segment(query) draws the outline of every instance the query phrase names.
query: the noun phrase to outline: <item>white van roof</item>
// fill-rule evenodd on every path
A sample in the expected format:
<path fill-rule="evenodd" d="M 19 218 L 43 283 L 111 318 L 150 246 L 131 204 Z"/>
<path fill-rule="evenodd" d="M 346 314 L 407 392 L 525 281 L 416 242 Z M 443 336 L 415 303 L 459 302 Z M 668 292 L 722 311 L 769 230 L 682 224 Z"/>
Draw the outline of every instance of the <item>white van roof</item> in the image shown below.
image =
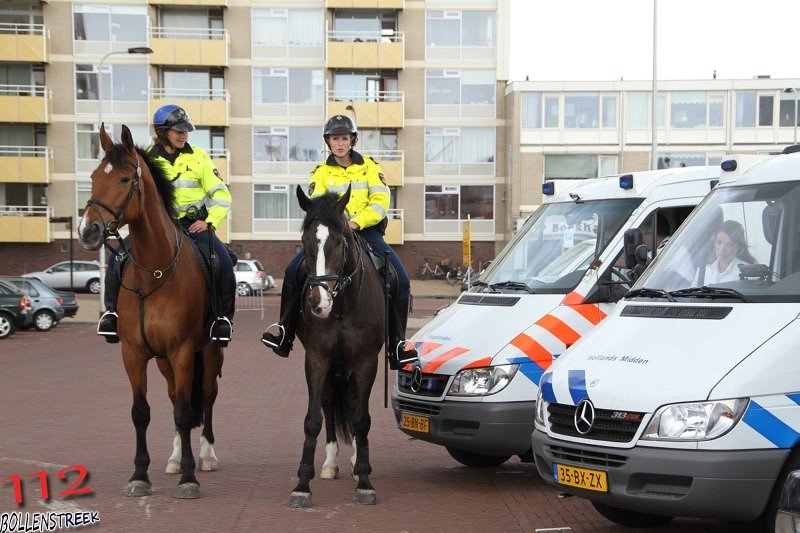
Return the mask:
<path fill-rule="evenodd" d="M 789 181 L 794 181 L 800 179 L 800 174 L 798 170 L 800 163 L 800 152 L 786 154 L 781 154 L 770 156 L 762 156 L 756 163 L 741 169 L 737 167 L 736 171 L 742 173 L 742 178 L 736 181 L 736 186 L 763 183 Z"/>

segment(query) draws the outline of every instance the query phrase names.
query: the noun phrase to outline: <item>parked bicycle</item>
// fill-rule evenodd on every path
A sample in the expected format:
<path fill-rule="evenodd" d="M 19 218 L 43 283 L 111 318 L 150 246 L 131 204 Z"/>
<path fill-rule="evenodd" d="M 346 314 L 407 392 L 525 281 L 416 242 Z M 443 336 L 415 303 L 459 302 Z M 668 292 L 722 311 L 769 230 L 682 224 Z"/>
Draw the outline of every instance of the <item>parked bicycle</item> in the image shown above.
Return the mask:
<path fill-rule="evenodd" d="M 417 271 L 417 278 L 421 280 L 438 279 L 446 279 L 448 272 L 438 263 L 432 268 L 429 263 L 429 259 L 426 257 L 424 262 Z"/>

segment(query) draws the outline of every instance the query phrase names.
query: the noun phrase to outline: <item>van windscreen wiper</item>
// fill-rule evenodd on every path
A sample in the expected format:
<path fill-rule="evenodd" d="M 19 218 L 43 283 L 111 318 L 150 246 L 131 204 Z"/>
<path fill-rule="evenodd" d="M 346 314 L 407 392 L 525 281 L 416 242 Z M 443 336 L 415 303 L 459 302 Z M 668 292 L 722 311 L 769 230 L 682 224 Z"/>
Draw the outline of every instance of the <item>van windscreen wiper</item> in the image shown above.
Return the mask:
<path fill-rule="evenodd" d="M 660 289 L 642 288 L 632 290 L 625 294 L 624 298 L 638 297 L 659 298 L 664 298 L 672 302 L 676 301 L 667 291 Z"/>
<path fill-rule="evenodd" d="M 519 290 L 523 290 L 531 294 L 535 294 L 533 290 L 526 284 L 522 282 L 514 281 L 505 281 L 503 282 L 493 283 L 487 286 L 491 289 L 504 289 Z"/>
<path fill-rule="evenodd" d="M 705 298 L 713 299 L 722 298 L 728 298 L 732 297 L 738 299 L 743 302 L 750 303 L 752 300 L 737 290 L 726 288 L 703 286 L 678 290 L 669 292 L 672 296 Z"/>

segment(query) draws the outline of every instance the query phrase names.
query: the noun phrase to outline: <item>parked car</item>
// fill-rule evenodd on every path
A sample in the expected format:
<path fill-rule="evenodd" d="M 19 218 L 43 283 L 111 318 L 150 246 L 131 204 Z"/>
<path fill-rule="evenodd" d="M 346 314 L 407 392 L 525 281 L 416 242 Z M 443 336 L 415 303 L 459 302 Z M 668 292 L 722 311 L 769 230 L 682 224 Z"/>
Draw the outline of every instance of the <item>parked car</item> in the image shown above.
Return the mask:
<path fill-rule="evenodd" d="M 273 277 L 267 274 L 262 264 L 258 260 L 244 259 L 239 259 L 234 267 L 237 284 L 237 296 L 248 296 L 260 291 L 270 289 L 275 287 L 275 282 Z"/>
<path fill-rule="evenodd" d="M 60 320 L 64 317 L 64 309 L 62 305 L 63 299 L 52 289 L 37 279 L 20 277 L 0 277 L 0 280 L 12 285 L 20 290 L 31 299 L 32 307 L 33 320 L 31 325 L 38 331 L 46 331 L 57 325 Z"/>
<path fill-rule="evenodd" d="M 31 300 L 18 289 L 1 281 L 0 282 L 0 339 L 7 338 L 18 329 L 24 327 L 32 322 L 31 304 Z"/>
<path fill-rule="evenodd" d="M 74 317 L 77 314 L 79 307 L 77 300 L 77 296 L 75 292 L 52 289 L 56 294 L 62 298 L 62 307 L 64 310 L 64 318 Z"/>
<path fill-rule="evenodd" d="M 74 266 L 73 275 L 73 288 L 71 289 L 70 282 L 70 261 L 64 261 L 57 263 L 42 271 L 23 274 L 22 276 L 34 278 L 38 279 L 50 287 L 55 289 L 85 290 L 98 295 L 100 291 L 100 280 L 101 272 L 99 263 L 95 261 L 76 260 L 72 262 Z"/>

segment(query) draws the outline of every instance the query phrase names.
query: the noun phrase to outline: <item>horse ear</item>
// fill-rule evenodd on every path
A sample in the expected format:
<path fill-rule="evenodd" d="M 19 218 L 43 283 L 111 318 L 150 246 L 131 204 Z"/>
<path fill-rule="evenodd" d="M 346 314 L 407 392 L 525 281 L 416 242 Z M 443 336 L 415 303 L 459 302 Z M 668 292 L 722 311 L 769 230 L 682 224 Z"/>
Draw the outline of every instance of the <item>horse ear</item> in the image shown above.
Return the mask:
<path fill-rule="evenodd" d="M 114 144 L 113 140 L 111 138 L 108 134 L 104 126 L 104 123 L 101 123 L 100 128 L 100 136 L 101 146 L 104 152 L 107 153 L 110 151 Z"/>
<path fill-rule="evenodd" d="M 132 135 L 129 129 L 126 125 L 122 125 L 122 129 L 121 136 L 122 143 L 126 150 L 131 153 L 135 153 L 136 151 Z"/>
<path fill-rule="evenodd" d="M 311 200 L 308 198 L 300 185 L 297 185 L 296 191 L 296 195 L 298 199 L 300 207 L 303 211 L 307 211 L 311 206 Z"/>
<path fill-rule="evenodd" d="M 336 206 L 337 211 L 341 214 L 344 213 L 347 204 L 348 204 L 350 197 L 352 184 L 349 184 L 346 191 L 339 199 Z"/>

